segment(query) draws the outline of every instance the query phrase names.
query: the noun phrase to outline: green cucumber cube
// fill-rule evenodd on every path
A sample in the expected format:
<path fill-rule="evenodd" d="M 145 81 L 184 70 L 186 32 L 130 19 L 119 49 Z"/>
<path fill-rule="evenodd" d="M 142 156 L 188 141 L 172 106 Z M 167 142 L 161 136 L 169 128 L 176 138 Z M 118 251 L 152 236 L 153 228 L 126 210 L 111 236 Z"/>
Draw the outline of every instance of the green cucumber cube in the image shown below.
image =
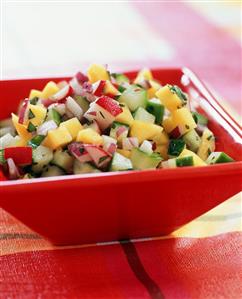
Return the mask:
<path fill-rule="evenodd" d="M 168 151 L 168 155 L 172 157 L 176 157 L 180 155 L 180 154 L 183 150 L 185 147 L 185 141 L 182 139 L 171 139 L 169 143 Z"/>
<path fill-rule="evenodd" d="M 53 108 L 52 108 L 48 110 L 46 121 L 52 120 L 56 122 L 54 123 L 58 124 L 56 125 L 59 126 L 61 122 L 61 115 Z"/>
<path fill-rule="evenodd" d="M 154 98 L 154 99 L 149 100 L 147 103 L 146 109 L 147 111 L 155 116 L 155 121 L 157 124 L 161 124 L 163 120 L 164 112 L 165 109 L 163 105 L 161 104 L 159 99 Z"/>
<path fill-rule="evenodd" d="M 234 162 L 234 160 L 225 153 L 223 152 L 212 152 L 209 156 L 206 161 L 207 164 L 214 164 L 223 163 Z"/>
<path fill-rule="evenodd" d="M 134 115 L 133 115 L 135 120 L 139 120 L 145 122 L 154 124 L 155 120 L 155 116 L 146 111 L 143 107 L 139 107 L 134 113 Z"/>
<path fill-rule="evenodd" d="M 193 157 L 191 156 L 184 156 L 186 157 L 176 158 L 176 165 L 177 167 L 192 166 L 194 165 Z"/>
<path fill-rule="evenodd" d="M 192 115 L 196 123 L 200 125 L 207 126 L 208 122 L 208 119 L 203 115 L 197 112 L 192 112 Z"/>
<path fill-rule="evenodd" d="M 183 140 L 184 140 L 186 144 L 189 149 L 196 153 L 198 150 L 201 143 L 201 139 L 200 137 L 194 129 L 190 131 L 183 135 Z"/>
<path fill-rule="evenodd" d="M 125 103 L 132 112 L 133 112 L 140 107 L 141 107 L 145 108 L 148 100 L 147 91 L 139 87 L 135 86 L 131 86 L 123 92 L 119 98 L 119 102 L 121 103 Z"/>
<path fill-rule="evenodd" d="M 156 153 L 148 154 L 144 152 L 138 148 L 133 148 L 131 152 L 131 157 L 130 159 L 133 165 L 133 168 L 136 169 L 140 170 L 149 169 L 156 169 L 159 164 L 162 160 L 160 154 Z"/>
<path fill-rule="evenodd" d="M 133 168 L 132 162 L 127 158 L 120 154 L 116 152 L 115 152 L 111 163 L 110 170 L 111 171 L 119 171 L 132 170 Z"/>

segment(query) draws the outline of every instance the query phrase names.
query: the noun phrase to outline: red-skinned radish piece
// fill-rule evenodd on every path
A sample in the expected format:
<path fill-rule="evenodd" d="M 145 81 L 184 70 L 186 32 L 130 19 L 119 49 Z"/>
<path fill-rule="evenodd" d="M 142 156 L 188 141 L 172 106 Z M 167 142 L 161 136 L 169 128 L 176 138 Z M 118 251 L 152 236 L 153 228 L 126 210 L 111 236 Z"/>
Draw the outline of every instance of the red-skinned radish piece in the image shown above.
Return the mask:
<path fill-rule="evenodd" d="M 78 83 L 82 85 L 83 83 L 88 82 L 88 77 L 86 75 L 79 71 L 75 76 L 78 82 Z"/>
<path fill-rule="evenodd" d="M 20 174 L 19 170 L 14 161 L 12 158 L 8 158 L 7 161 L 8 170 L 9 174 L 9 179 L 13 180 L 16 179 L 20 178 Z"/>
<path fill-rule="evenodd" d="M 99 97 L 103 94 L 106 82 L 105 80 L 100 80 L 96 82 L 92 85 L 93 87 L 93 94 L 98 97 Z"/>
<path fill-rule="evenodd" d="M 94 145 L 86 144 L 84 144 L 84 147 L 87 152 L 88 152 L 96 166 L 99 168 L 104 168 L 108 165 L 111 160 L 111 155 L 107 152 L 101 148 Z"/>
<path fill-rule="evenodd" d="M 19 118 L 18 122 L 21 124 L 23 124 L 28 120 L 29 104 L 29 99 L 27 98 L 25 99 L 24 100 L 22 104 L 22 108 L 21 106 L 19 113 Z"/>
<path fill-rule="evenodd" d="M 100 106 L 109 112 L 109 113 L 115 117 L 118 115 L 123 112 L 123 110 L 119 105 L 119 103 L 111 98 L 106 96 L 101 96 L 103 97 L 98 98 L 96 102 L 96 104 Z"/>
<path fill-rule="evenodd" d="M 52 130 L 56 129 L 58 127 L 55 121 L 51 120 L 45 122 L 37 128 L 37 134 L 40 135 L 46 136 L 49 131 Z"/>
<path fill-rule="evenodd" d="M 94 120 L 94 122 L 93 120 L 89 126 L 91 128 L 99 134 L 101 134 L 101 131 L 99 127 L 97 122 Z"/>
<path fill-rule="evenodd" d="M 50 100 L 57 101 L 58 101 L 58 102 L 67 98 L 67 97 L 72 95 L 73 94 L 73 90 L 71 86 L 69 85 L 67 85 L 64 87 L 51 97 L 50 96 Z"/>
<path fill-rule="evenodd" d="M 92 161 L 92 159 L 88 152 L 85 149 L 83 144 L 82 143 L 74 142 L 75 143 L 71 143 L 68 147 L 68 151 L 80 162 L 88 162 Z"/>
<path fill-rule="evenodd" d="M 66 100 L 66 110 L 68 110 L 76 117 L 80 120 L 81 119 L 83 115 L 83 111 L 82 109 L 73 98 L 69 96 Z"/>
<path fill-rule="evenodd" d="M 106 135 L 102 135 L 103 141 L 103 149 L 112 155 L 113 155 L 117 148 L 117 140 L 111 137 Z"/>
<path fill-rule="evenodd" d="M 126 137 L 128 138 L 123 138 L 122 141 L 122 148 L 125 150 L 132 150 L 133 147 L 139 147 L 139 145 L 138 138 L 134 137 Z"/>

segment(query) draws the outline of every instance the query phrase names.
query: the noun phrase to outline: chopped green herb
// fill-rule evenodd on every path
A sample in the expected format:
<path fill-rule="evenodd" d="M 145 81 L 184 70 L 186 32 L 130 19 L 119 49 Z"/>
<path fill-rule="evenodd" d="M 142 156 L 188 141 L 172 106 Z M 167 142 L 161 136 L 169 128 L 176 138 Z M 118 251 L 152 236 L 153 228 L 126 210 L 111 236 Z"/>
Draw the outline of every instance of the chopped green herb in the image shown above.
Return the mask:
<path fill-rule="evenodd" d="M 185 103 L 186 103 L 188 99 L 187 96 L 178 86 L 175 85 L 171 86 L 173 85 L 168 85 L 169 88 L 171 92 L 175 94 Z"/>
<path fill-rule="evenodd" d="M 105 117 L 101 111 L 100 110 L 100 114 L 105 120 Z"/>
<path fill-rule="evenodd" d="M 36 131 L 36 126 L 34 126 L 30 121 L 27 129 L 29 132 L 33 132 Z"/>
<path fill-rule="evenodd" d="M 212 139 L 213 137 L 213 135 L 211 135 L 207 137 L 207 139 L 208 141 Z"/>
<path fill-rule="evenodd" d="M 80 148 L 79 151 L 81 155 L 85 150 L 84 148 Z"/>
<path fill-rule="evenodd" d="M 185 128 L 188 129 L 190 128 L 189 125 L 185 125 Z"/>
<path fill-rule="evenodd" d="M 35 98 L 30 99 L 30 104 L 35 105 L 36 105 L 39 99 L 38 97 L 33 97 Z"/>
<path fill-rule="evenodd" d="M 104 161 L 109 157 L 106 156 L 104 156 L 100 158 L 98 164 L 102 163 Z"/>
<path fill-rule="evenodd" d="M 28 118 L 31 119 L 35 118 L 35 116 L 31 109 L 29 110 L 29 114 Z"/>
<path fill-rule="evenodd" d="M 169 144 L 168 151 L 168 155 L 173 156 L 179 156 L 181 152 L 182 152 L 185 147 L 185 141 L 182 139 L 171 139 Z"/>
<path fill-rule="evenodd" d="M 207 153 L 208 151 L 208 156 L 212 153 L 210 148 L 208 148 L 208 150 Z"/>
<path fill-rule="evenodd" d="M 35 149 L 36 148 L 42 143 L 46 136 L 42 135 L 37 135 L 31 139 L 28 143 L 28 145 Z"/>

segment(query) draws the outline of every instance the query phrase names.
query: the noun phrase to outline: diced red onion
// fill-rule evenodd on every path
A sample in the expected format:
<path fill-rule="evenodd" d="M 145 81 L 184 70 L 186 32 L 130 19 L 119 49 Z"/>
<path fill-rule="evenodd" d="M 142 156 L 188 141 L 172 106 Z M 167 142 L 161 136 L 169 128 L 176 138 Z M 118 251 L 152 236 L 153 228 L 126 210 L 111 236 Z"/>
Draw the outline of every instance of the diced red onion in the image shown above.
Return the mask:
<path fill-rule="evenodd" d="M 79 83 L 79 84 L 83 85 L 82 84 L 88 81 L 88 77 L 84 74 L 80 72 L 78 72 L 75 76 L 77 80 Z"/>
<path fill-rule="evenodd" d="M 85 144 L 84 143 L 84 147 L 91 157 L 97 167 L 101 168 L 107 166 L 111 159 L 111 155 L 110 154 L 99 147 L 93 145 Z"/>
<path fill-rule="evenodd" d="M 111 154 L 112 155 L 113 155 L 117 148 L 117 145 L 115 143 L 111 143 L 108 147 L 107 152 Z"/>
<path fill-rule="evenodd" d="M 126 150 L 130 150 L 134 147 L 138 147 L 139 146 L 138 139 L 135 137 L 130 137 L 128 138 L 123 138 L 122 141 L 122 148 Z"/>
<path fill-rule="evenodd" d="M 68 151 L 79 161 L 85 163 L 83 162 L 88 162 L 92 161 L 92 159 L 88 152 L 85 150 L 83 144 L 76 142 L 74 142 L 68 146 Z"/>
<path fill-rule="evenodd" d="M 13 179 L 17 179 L 20 178 L 20 174 L 18 169 L 13 159 L 12 158 L 8 158 L 7 161 L 8 168 L 9 174 L 9 178 L 15 180 Z"/>
<path fill-rule="evenodd" d="M 69 96 L 66 101 L 66 110 L 68 110 L 76 117 L 80 120 L 81 119 L 83 115 L 83 111 L 82 109 L 73 98 Z"/>
<path fill-rule="evenodd" d="M 51 120 L 49 121 L 47 121 L 43 123 L 43 124 L 38 127 L 37 132 L 38 135 L 42 135 L 46 136 L 48 132 L 48 131 L 56 129 L 58 127 L 56 123 L 54 122 L 56 121 Z"/>

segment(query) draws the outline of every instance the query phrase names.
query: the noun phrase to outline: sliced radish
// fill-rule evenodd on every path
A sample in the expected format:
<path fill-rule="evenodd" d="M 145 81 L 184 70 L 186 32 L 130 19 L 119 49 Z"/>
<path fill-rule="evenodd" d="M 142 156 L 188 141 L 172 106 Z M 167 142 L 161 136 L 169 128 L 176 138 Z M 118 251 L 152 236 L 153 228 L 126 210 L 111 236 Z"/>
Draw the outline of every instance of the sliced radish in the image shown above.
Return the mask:
<path fill-rule="evenodd" d="M 122 141 L 122 148 L 126 150 L 130 150 L 134 147 L 138 147 L 139 145 L 138 138 L 134 137 L 126 137 L 128 138 L 123 138 Z"/>
<path fill-rule="evenodd" d="M 84 74 L 80 72 L 78 72 L 75 76 L 78 82 L 78 83 L 82 85 L 84 83 L 88 81 L 88 77 Z"/>
<path fill-rule="evenodd" d="M 66 100 L 66 110 L 68 110 L 76 117 L 80 120 L 81 119 L 83 115 L 83 111 L 82 109 L 73 98 L 69 96 Z"/>
<path fill-rule="evenodd" d="M 117 148 L 117 145 L 113 143 L 111 143 L 107 149 L 106 151 L 112 155 L 114 154 Z"/>
<path fill-rule="evenodd" d="M 100 106 L 96 104 L 96 102 L 92 103 L 91 103 L 89 108 L 84 115 L 84 116 L 87 120 L 91 121 L 95 120 L 98 124 L 101 130 L 105 130 L 107 128 L 112 124 L 115 119 L 115 117 L 106 110 Z"/>
<path fill-rule="evenodd" d="M 92 159 L 88 152 L 85 149 L 83 145 L 83 144 L 76 142 L 71 144 L 68 147 L 68 151 L 80 162 L 88 162 L 92 161 Z"/>
<path fill-rule="evenodd" d="M 116 134 L 117 139 L 125 132 L 127 132 L 127 127 L 125 126 L 121 126 L 117 129 Z"/>
<path fill-rule="evenodd" d="M 20 178 L 20 174 L 18 169 L 13 159 L 12 158 L 8 158 L 7 161 L 8 168 L 9 174 L 9 179 L 14 179 L 12 180 Z"/>
<path fill-rule="evenodd" d="M 63 100 L 69 96 L 71 96 L 73 94 L 73 90 L 71 86 L 69 85 L 67 85 L 64 87 L 51 97 L 50 100 L 59 101 Z"/>
<path fill-rule="evenodd" d="M 82 87 L 79 83 L 76 77 L 75 77 L 71 79 L 69 83 L 69 84 L 71 87 L 74 93 L 74 94 L 79 95 L 81 95 L 82 91 Z"/>
<path fill-rule="evenodd" d="M 60 90 L 66 86 L 69 85 L 67 81 L 65 80 L 58 82 L 57 85 Z"/>
<path fill-rule="evenodd" d="M 123 112 L 123 110 L 119 105 L 119 103 L 111 98 L 106 96 L 101 96 L 103 97 L 98 98 L 96 102 L 97 106 L 98 105 L 109 112 L 109 113 L 115 117 L 121 113 Z"/>
<path fill-rule="evenodd" d="M 94 145 L 84 144 L 84 147 L 91 157 L 95 164 L 98 168 L 103 168 L 107 166 L 111 160 L 111 156 L 109 153 L 102 149 Z"/>
<path fill-rule="evenodd" d="M 111 137 L 106 135 L 102 135 L 103 141 L 103 149 L 111 154 L 112 154 L 116 151 L 117 147 L 117 140 Z"/>
<path fill-rule="evenodd" d="M 169 134 L 171 137 L 175 138 L 179 138 L 181 134 L 179 128 L 180 127 L 176 127 L 176 128 L 172 130 Z"/>
<path fill-rule="evenodd" d="M 91 128 L 99 134 L 101 134 L 101 131 L 99 127 L 97 122 L 94 120 L 93 120 L 89 126 Z"/>
<path fill-rule="evenodd" d="M 96 96 L 100 97 L 103 93 L 106 82 L 105 80 L 100 80 L 96 82 L 92 85 L 93 89 L 93 94 Z"/>
<path fill-rule="evenodd" d="M 25 99 L 24 100 L 22 106 L 19 112 L 19 118 L 18 122 L 21 124 L 23 124 L 28 120 L 29 104 L 29 99 L 27 98 Z"/>
<path fill-rule="evenodd" d="M 45 122 L 37 128 L 37 133 L 38 135 L 42 135 L 46 136 L 49 131 L 52 130 L 56 129 L 58 127 L 55 121 L 51 120 L 49 121 L 47 121 Z"/>
<path fill-rule="evenodd" d="M 95 101 L 96 100 L 96 96 L 93 93 L 93 88 L 92 84 L 88 82 L 84 82 L 82 86 L 82 91 L 80 95 L 88 100 L 90 103 Z"/>

